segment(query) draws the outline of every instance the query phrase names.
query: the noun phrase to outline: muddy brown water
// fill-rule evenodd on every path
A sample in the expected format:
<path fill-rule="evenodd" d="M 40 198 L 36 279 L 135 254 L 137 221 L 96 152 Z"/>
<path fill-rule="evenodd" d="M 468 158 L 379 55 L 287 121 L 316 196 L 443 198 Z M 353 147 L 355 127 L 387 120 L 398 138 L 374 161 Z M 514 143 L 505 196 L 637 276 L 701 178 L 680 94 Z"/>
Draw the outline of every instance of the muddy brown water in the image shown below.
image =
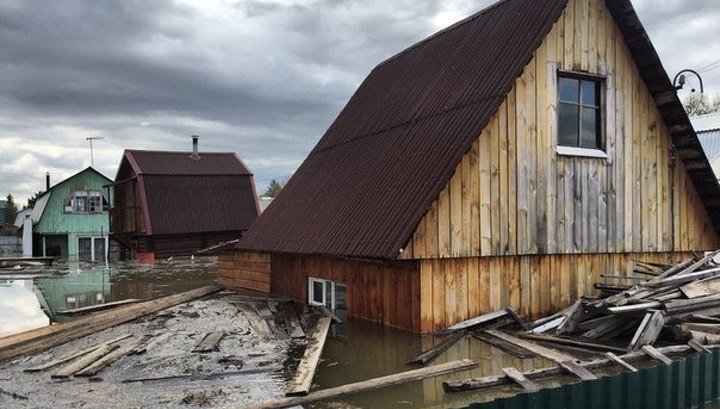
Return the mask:
<path fill-rule="evenodd" d="M 6 335 L 72 319 L 57 312 L 131 298 L 145 299 L 156 298 L 206 285 L 216 281 L 216 259 L 158 261 L 153 264 L 131 263 L 118 263 L 106 267 L 87 264 L 61 264 L 53 268 L 65 274 L 48 277 L 36 276 L 48 271 L 27 271 L 35 276 L 0 277 L 0 336 Z M 430 365 L 465 358 L 478 360 L 481 366 L 472 370 L 348 396 L 306 406 L 317 408 L 453 408 L 517 393 L 515 387 L 497 388 L 488 391 L 445 394 L 442 389 L 442 380 L 494 375 L 502 373 L 502 368 L 511 366 L 523 371 L 549 366 L 553 364 L 541 358 L 529 359 L 516 358 L 471 337 L 467 336 L 433 361 Z M 441 340 L 437 337 L 425 336 L 383 326 L 376 323 L 350 318 L 344 324 L 333 327 L 315 377 L 313 389 L 323 389 L 417 368 L 405 365 L 407 360 Z M 556 378 L 548 381 L 544 386 L 558 385 L 565 380 Z"/>

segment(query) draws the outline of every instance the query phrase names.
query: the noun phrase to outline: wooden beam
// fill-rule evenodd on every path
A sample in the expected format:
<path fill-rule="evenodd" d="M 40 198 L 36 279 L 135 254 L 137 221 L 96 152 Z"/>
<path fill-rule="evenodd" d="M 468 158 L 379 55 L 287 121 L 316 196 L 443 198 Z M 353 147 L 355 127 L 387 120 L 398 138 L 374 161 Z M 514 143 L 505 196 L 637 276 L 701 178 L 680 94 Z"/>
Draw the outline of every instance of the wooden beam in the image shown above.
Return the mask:
<path fill-rule="evenodd" d="M 117 360 L 128 354 L 140 344 L 142 340 L 140 339 L 136 339 L 127 342 L 126 344 L 118 348 L 81 370 L 75 373 L 75 376 L 94 376 L 103 369 Z"/>
<path fill-rule="evenodd" d="M 457 331 L 470 328 L 479 325 L 490 322 L 497 319 L 509 315 L 506 309 L 495 311 L 472 318 L 447 327 L 447 331 Z"/>
<path fill-rule="evenodd" d="M 441 343 L 435 346 L 413 358 L 405 362 L 406 365 L 417 364 L 424 365 L 431 361 L 448 349 L 466 335 L 467 331 L 460 331 L 449 335 L 443 339 Z"/>
<path fill-rule="evenodd" d="M 104 345 L 108 345 L 123 340 L 132 336 L 131 334 L 126 334 L 106 342 L 101 343 L 92 347 L 85 349 L 65 357 L 47 362 L 34 367 L 24 369 L 24 372 L 36 372 L 45 370 L 56 366 L 74 359 L 87 354 L 99 348 Z"/>
<path fill-rule="evenodd" d="M 565 361 L 560 363 L 561 367 L 562 367 L 567 371 L 575 375 L 583 380 L 594 380 L 598 378 L 587 369 L 579 365 L 573 361 Z"/>
<path fill-rule="evenodd" d="M 502 368 L 504 374 L 510 379 L 519 385 L 525 390 L 530 392 L 534 392 L 540 390 L 539 386 L 533 382 L 528 379 L 514 367 Z"/>
<path fill-rule="evenodd" d="M 222 338 L 226 333 L 223 331 L 213 331 L 215 332 L 208 333 L 197 345 L 192 352 L 199 353 L 204 353 L 214 351 Z"/>
<path fill-rule="evenodd" d="M 564 345 L 599 351 L 610 351 L 622 353 L 626 353 L 625 349 L 612 346 L 605 344 L 581 341 L 553 336 L 526 334 L 522 333 L 517 336 L 526 339 L 554 344 Z"/>
<path fill-rule="evenodd" d="M 408 371 L 382 377 L 322 390 L 314 392 L 306 396 L 285 398 L 261 403 L 247 407 L 245 409 L 271 409 L 286 408 L 338 397 L 351 394 L 402 384 L 445 374 L 467 370 L 478 366 L 477 362 L 468 359 L 464 359 L 443 364 Z"/>
<path fill-rule="evenodd" d="M 607 357 L 611 360 L 627 369 L 632 372 L 638 372 L 638 369 L 628 363 L 616 355 L 611 352 L 608 352 L 604 355 Z"/>
<path fill-rule="evenodd" d="M 688 343 L 688 345 L 696 351 L 699 352 L 704 353 L 708 353 L 712 352 L 708 348 L 696 341 L 691 339 Z"/>
<path fill-rule="evenodd" d="M 665 324 L 664 316 L 662 311 L 656 310 L 647 313 L 635 333 L 629 345 L 628 349 L 635 350 L 645 345 L 653 345 L 661 332 Z"/>
<path fill-rule="evenodd" d="M 332 319 L 329 317 L 323 317 L 318 319 L 315 329 L 306 347 L 305 352 L 298 366 L 295 376 L 287 393 L 286 396 L 303 396 L 308 394 L 310 389 L 313 377 L 314 377 L 327 336 Z"/>
<path fill-rule="evenodd" d="M 138 299 L 126 299 L 123 300 L 101 304 L 83 307 L 81 308 L 66 310 L 56 312 L 56 314 L 61 315 L 73 315 L 92 312 L 113 308 L 124 305 L 138 303 L 144 300 Z"/>
<path fill-rule="evenodd" d="M 536 356 L 538 355 L 533 352 L 493 336 L 484 331 L 476 332 L 472 332 L 472 336 L 505 352 L 522 359 L 538 357 Z"/>
<path fill-rule="evenodd" d="M 121 307 L 108 311 L 100 312 L 62 324 L 58 324 L 0 338 L 0 362 L 22 355 L 36 353 L 73 340 L 162 310 L 180 304 L 220 291 L 223 288 L 215 284 L 182 293 L 136 304 Z"/>
<path fill-rule="evenodd" d="M 547 359 L 557 362 L 574 361 L 576 358 L 553 349 L 547 348 L 532 342 L 521 339 L 500 331 L 494 330 L 485 331 L 491 335 L 516 345 L 533 352 Z"/>
<path fill-rule="evenodd" d="M 65 367 L 50 376 L 53 378 L 66 378 L 87 367 L 99 359 L 118 348 L 118 346 L 105 344 L 77 361 Z"/>
<path fill-rule="evenodd" d="M 646 345 L 641 348 L 644 353 L 645 353 L 652 358 L 669 366 L 672 362 L 672 360 L 659 351 L 650 345 Z"/>

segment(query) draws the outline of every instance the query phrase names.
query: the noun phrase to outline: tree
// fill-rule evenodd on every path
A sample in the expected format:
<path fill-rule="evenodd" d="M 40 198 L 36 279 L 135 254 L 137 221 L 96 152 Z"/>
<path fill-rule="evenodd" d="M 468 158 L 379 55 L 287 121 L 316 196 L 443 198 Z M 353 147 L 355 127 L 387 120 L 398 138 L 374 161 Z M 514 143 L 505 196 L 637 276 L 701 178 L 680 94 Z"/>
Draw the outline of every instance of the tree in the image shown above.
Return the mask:
<path fill-rule="evenodd" d="M 8 194 L 6 199 L 7 199 L 5 211 L 5 217 L 6 223 L 14 223 L 16 215 L 18 211 L 18 207 L 14 201 L 12 194 Z"/>
<path fill-rule="evenodd" d="M 283 188 L 283 184 L 274 179 L 272 179 L 266 191 L 263 196 L 265 196 L 273 198 L 277 196 Z"/>
<path fill-rule="evenodd" d="M 714 94 L 696 94 L 692 94 L 683 101 L 683 104 L 688 116 L 697 116 L 720 112 L 720 95 Z"/>
<path fill-rule="evenodd" d="M 34 208 L 35 205 L 37 200 L 39 197 L 43 192 L 44 191 L 38 191 L 29 198 L 27 202 L 27 206 L 24 207 L 24 209 L 26 209 L 30 208 L 30 209 Z"/>

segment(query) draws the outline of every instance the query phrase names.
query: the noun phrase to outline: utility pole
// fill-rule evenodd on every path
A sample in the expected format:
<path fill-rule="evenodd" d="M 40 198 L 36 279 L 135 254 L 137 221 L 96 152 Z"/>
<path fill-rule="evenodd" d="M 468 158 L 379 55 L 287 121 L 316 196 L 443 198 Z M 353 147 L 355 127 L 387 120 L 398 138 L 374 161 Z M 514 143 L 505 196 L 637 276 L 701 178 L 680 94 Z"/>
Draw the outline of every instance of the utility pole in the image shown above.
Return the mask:
<path fill-rule="evenodd" d="M 86 140 L 88 140 L 90 145 L 91 167 L 94 167 L 93 148 L 93 140 L 101 140 L 105 138 L 101 136 L 96 136 L 94 137 L 87 137 Z"/>

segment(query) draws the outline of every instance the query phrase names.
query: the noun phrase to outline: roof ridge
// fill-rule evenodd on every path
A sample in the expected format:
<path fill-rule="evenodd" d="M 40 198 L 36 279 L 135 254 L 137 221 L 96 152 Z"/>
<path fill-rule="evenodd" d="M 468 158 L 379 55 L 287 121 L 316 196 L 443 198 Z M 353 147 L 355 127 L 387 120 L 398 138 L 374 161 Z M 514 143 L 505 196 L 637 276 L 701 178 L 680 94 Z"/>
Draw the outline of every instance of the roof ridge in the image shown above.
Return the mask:
<path fill-rule="evenodd" d="M 484 14 L 512 0 L 499 0 L 476 12 L 448 26 L 411 45 L 399 52 L 389 57 L 376 65 L 373 71 L 378 68 L 421 46 L 430 41 L 438 37 L 456 29 L 478 18 Z"/>

